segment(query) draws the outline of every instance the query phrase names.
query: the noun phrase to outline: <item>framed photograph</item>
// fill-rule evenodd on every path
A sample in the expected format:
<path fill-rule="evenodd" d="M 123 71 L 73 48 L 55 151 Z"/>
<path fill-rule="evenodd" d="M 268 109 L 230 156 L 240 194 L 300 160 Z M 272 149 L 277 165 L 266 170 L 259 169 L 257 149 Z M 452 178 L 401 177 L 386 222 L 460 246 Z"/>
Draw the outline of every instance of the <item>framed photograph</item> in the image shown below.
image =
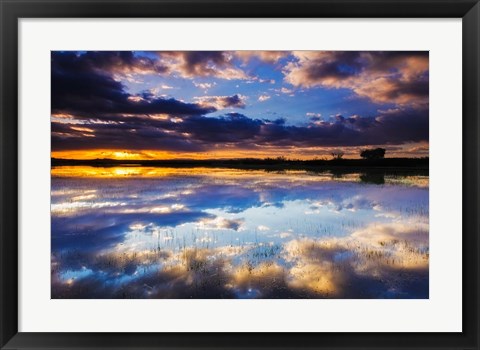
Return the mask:
<path fill-rule="evenodd" d="M 374 1 L 174 1 L 17 1 L 1 0 L 1 103 L 1 304 L 0 349 L 147 348 L 289 349 L 293 348 L 478 349 L 478 235 L 480 6 L 476 0 Z"/>

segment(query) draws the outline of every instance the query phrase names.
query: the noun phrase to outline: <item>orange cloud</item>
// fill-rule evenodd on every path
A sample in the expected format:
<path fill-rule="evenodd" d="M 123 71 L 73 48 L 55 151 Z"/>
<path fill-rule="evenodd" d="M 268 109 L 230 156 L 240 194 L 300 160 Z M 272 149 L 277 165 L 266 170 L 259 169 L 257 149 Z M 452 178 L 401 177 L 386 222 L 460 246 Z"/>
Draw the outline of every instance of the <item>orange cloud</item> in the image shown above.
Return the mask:
<path fill-rule="evenodd" d="M 428 81 L 429 57 L 427 52 L 387 52 L 373 51 L 369 52 L 327 51 L 294 51 L 294 55 L 298 61 L 290 62 L 284 67 L 285 81 L 295 86 L 308 87 L 345 88 L 353 90 L 359 96 L 366 97 L 375 102 L 382 103 L 393 103 L 401 105 L 411 104 L 425 106 L 428 102 Z"/>
<path fill-rule="evenodd" d="M 268 95 L 260 95 L 258 99 L 258 101 L 263 102 L 268 100 L 272 97 Z"/>
<path fill-rule="evenodd" d="M 257 58 L 265 62 L 270 63 L 275 63 L 282 58 L 287 56 L 291 53 L 288 51 L 250 51 L 246 50 L 248 51 L 237 51 L 236 50 L 235 55 L 240 58 L 244 61 L 247 61 L 253 58 Z"/>
<path fill-rule="evenodd" d="M 235 67 L 232 61 L 234 57 L 232 53 L 220 51 L 179 51 L 175 52 L 171 51 L 169 52 L 158 52 L 159 59 L 162 64 L 169 67 L 171 71 L 178 73 L 184 78 L 213 77 L 229 80 L 242 79 L 249 79 L 248 75 L 238 67 Z"/>

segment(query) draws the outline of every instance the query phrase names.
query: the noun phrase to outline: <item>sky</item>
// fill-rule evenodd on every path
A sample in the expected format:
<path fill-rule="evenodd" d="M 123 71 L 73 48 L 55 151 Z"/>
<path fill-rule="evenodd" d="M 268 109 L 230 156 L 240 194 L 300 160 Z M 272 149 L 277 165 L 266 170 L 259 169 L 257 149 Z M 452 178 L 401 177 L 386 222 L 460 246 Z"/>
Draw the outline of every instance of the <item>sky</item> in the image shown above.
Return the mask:
<path fill-rule="evenodd" d="M 330 158 L 332 153 L 344 153 L 344 158 L 358 158 L 362 149 L 381 147 L 386 148 L 386 157 L 428 157 L 429 143 L 429 56 L 427 51 L 139 51 L 53 51 L 51 57 L 51 125 L 52 157 L 76 159 L 110 158 L 115 159 L 193 159 L 286 157 L 292 159 Z"/>

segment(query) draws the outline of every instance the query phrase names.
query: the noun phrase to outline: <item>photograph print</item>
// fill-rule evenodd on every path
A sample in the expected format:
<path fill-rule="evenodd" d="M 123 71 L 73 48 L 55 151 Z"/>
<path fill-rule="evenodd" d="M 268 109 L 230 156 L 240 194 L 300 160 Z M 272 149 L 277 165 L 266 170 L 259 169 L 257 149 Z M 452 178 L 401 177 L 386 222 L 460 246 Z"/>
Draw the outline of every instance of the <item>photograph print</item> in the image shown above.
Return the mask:
<path fill-rule="evenodd" d="M 51 299 L 429 299 L 429 51 L 51 51 Z"/>

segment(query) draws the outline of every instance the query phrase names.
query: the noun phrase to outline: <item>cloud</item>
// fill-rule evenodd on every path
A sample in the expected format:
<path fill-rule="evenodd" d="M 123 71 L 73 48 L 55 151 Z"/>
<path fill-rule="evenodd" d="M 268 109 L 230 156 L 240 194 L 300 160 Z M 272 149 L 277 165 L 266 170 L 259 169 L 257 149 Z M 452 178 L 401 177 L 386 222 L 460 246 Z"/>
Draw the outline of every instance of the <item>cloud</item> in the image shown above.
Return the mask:
<path fill-rule="evenodd" d="M 428 82 L 429 64 L 429 56 L 427 51 L 409 51 L 396 52 L 370 51 L 366 52 L 354 51 L 295 51 L 296 61 L 289 62 L 284 68 L 285 81 L 295 86 L 310 88 L 314 87 L 335 88 L 349 88 L 359 96 L 368 98 L 377 103 L 393 103 L 400 105 L 424 106 L 428 104 L 429 88 Z"/>
<path fill-rule="evenodd" d="M 237 231 L 239 230 L 244 221 L 243 219 L 228 219 L 220 217 L 217 217 L 212 219 L 208 218 L 200 220 L 198 227 L 202 229 L 228 229 L 232 230 Z"/>
<path fill-rule="evenodd" d="M 169 72 L 168 67 L 159 63 L 157 60 L 136 55 L 131 51 L 89 51 L 82 53 L 68 52 L 52 52 L 52 59 L 57 59 L 57 55 L 65 55 L 71 59 L 71 63 L 80 71 L 95 71 L 99 73 L 114 75 L 129 76 L 137 74 L 139 75 L 154 74 L 163 74 Z"/>
<path fill-rule="evenodd" d="M 86 114 L 99 117 L 104 113 L 139 114 L 152 114 L 165 113 L 175 115 L 197 115 L 215 111 L 213 107 L 206 108 L 195 104 L 186 103 L 173 99 L 157 98 L 150 92 L 134 95 L 127 93 L 122 83 L 115 80 L 110 76 L 99 70 L 90 62 L 91 57 L 68 52 L 52 52 L 52 71 L 51 76 L 52 86 L 51 95 L 52 113 L 71 113 Z"/>
<path fill-rule="evenodd" d="M 417 292 L 419 297 L 424 298 L 428 295 L 428 287 L 424 284 L 428 279 L 429 256 L 428 251 L 428 223 L 418 228 L 417 223 L 409 222 L 402 223 L 382 224 L 378 223 L 371 225 L 342 238 L 328 238 L 291 240 L 285 245 L 286 259 L 294 265 L 289 271 L 290 279 L 290 286 L 300 290 L 305 289 L 319 295 L 341 298 L 369 298 L 374 297 L 379 298 L 398 297 L 407 296 L 406 290 L 410 289 L 413 293 Z M 416 279 L 422 286 L 420 290 L 408 281 L 412 278 Z"/>
<path fill-rule="evenodd" d="M 407 186 L 352 186 L 352 180 L 343 183 L 321 174 L 300 176 L 292 173 L 279 173 L 266 177 L 263 171 L 240 172 L 224 169 L 211 169 L 196 173 L 189 169 L 142 168 L 142 169 L 147 173 L 136 176 L 113 176 L 118 168 L 95 168 L 89 170 L 103 173 L 101 177 L 89 176 L 82 179 L 69 174 L 52 178 L 52 240 L 52 294 L 54 298 L 68 297 L 99 298 L 284 298 L 349 298 L 428 297 L 428 190 Z M 250 209 L 303 200 L 316 208 L 370 209 L 381 203 L 381 209 L 369 212 L 386 215 L 372 223 L 362 213 L 354 223 L 341 217 L 335 225 L 319 225 L 329 229 L 324 234 L 303 224 L 298 230 L 281 231 L 277 225 L 251 219 Z M 188 181 L 179 181 L 179 174 L 193 177 Z M 234 210 L 238 213 L 245 211 L 247 215 L 226 214 Z M 416 203 L 414 212 L 404 209 L 411 207 L 412 201 Z M 252 240 L 256 232 L 259 238 L 258 244 Z M 223 215 L 213 215 L 222 207 Z M 273 234 L 282 238 L 271 242 Z M 300 238 L 305 234 L 311 238 Z"/>
<path fill-rule="evenodd" d="M 293 94 L 293 90 L 291 89 L 287 89 L 289 88 L 282 87 L 280 90 L 281 93 L 286 94 L 292 95 Z"/>
<path fill-rule="evenodd" d="M 212 77 L 229 80 L 249 79 L 248 75 L 239 68 L 235 66 L 233 60 L 234 56 L 231 52 L 215 51 L 164 51 L 156 53 L 161 61 L 164 65 L 169 66 L 171 70 L 176 72 L 185 78 Z"/>
<path fill-rule="evenodd" d="M 228 108 L 245 108 L 246 104 L 245 105 L 246 96 L 236 94 L 232 96 L 210 96 L 194 97 L 200 106 L 209 109 L 213 108 L 217 110 Z"/>
<path fill-rule="evenodd" d="M 212 248 L 184 248 L 177 251 L 164 245 L 160 248 L 143 250 L 139 247 L 134 250 L 120 242 L 101 252 L 92 252 L 81 249 L 68 250 L 60 254 L 56 250 L 52 255 L 52 298 L 279 298 L 428 298 L 428 273 L 429 259 L 428 248 L 397 236 L 397 229 L 403 232 L 412 230 L 398 226 L 391 229 L 392 240 L 376 237 L 359 241 L 355 235 L 338 238 L 296 239 L 287 242 L 281 246 L 267 245 L 263 248 L 249 245 L 235 246 L 231 245 Z M 419 235 L 428 239 L 428 232 L 418 231 Z"/>
<path fill-rule="evenodd" d="M 417 247 L 428 247 L 428 236 L 429 226 L 428 221 L 423 221 L 416 217 L 412 220 L 400 219 L 404 222 L 396 222 L 381 224 L 373 224 L 356 231 L 351 234 L 351 239 L 373 247 L 379 248 L 384 246 L 388 243 L 397 242 L 406 242 Z M 399 250 L 394 253 L 397 255 L 406 253 L 406 250 Z"/>
<path fill-rule="evenodd" d="M 289 55 L 291 53 L 288 51 L 250 51 L 235 51 L 235 55 L 240 58 L 244 61 L 248 61 L 252 59 L 252 58 L 256 58 L 262 61 L 272 64 Z"/>
<path fill-rule="evenodd" d="M 85 71 L 94 71 L 100 74 L 108 75 L 120 79 L 126 79 L 135 83 L 137 76 L 148 75 L 158 75 L 162 76 L 167 75 L 177 74 L 184 78 L 207 77 L 212 77 L 229 80 L 242 79 L 248 79 L 252 78 L 234 64 L 234 52 L 222 51 L 165 51 L 156 53 L 157 57 L 142 55 L 138 53 L 130 51 L 98 51 L 76 52 L 71 51 L 63 52 L 58 51 L 52 53 L 52 57 L 60 55 L 70 55 L 71 61 L 77 68 L 81 67 Z"/>
<path fill-rule="evenodd" d="M 260 95 L 258 99 L 258 101 L 263 102 L 268 100 L 272 97 L 270 95 L 266 95 L 266 94 L 264 95 Z"/>
<path fill-rule="evenodd" d="M 346 52 L 306 52 L 294 53 L 298 60 L 289 72 L 308 75 L 305 84 L 343 84 L 348 81 L 356 82 L 359 93 L 397 101 L 400 105 L 368 116 L 356 115 L 322 118 L 312 112 L 306 114 L 310 117 L 306 125 L 291 125 L 282 118 L 274 120 L 252 118 L 238 113 L 227 113 L 221 116 L 205 117 L 208 113 L 227 108 L 246 108 L 246 96 L 238 94 L 230 96 L 208 96 L 196 97 L 193 103 L 157 96 L 156 91 L 145 91 L 134 94 L 128 93 L 124 85 L 112 76 L 113 72 L 132 72 L 134 68 L 124 68 L 129 64 L 135 66 L 137 71 L 159 70 L 161 63 L 129 53 L 103 53 L 79 54 L 71 52 L 52 52 L 52 147 L 54 151 L 66 150 L 107 149 L 155 150 L 185 152 L 206 152 L 217 149 L 272 149 L 286 147 L 301 149 L 324 147 L 358 147 L 372 145 L 382 145 L 387 146 L 409 144 L 411 148 L 428 142 L 428 106 L 418 102 L 409 106 L 403 105 L 415 94 L 425 93 L 415 79 L 428 71 L 428 56 L 423 53 Z M 201 52 L 197 54 L 181 52 L 163 52 L 160 56 L 189 66 L 186 72 L 201 72 L 209 74 L 232 65 L 233 54 L 222 52 Z M 382 76 L 362 84 L 368 70 L 372 77 Z M 395 87 L 378 90 L 378 84 L 389 86 L 396 80 Z M 283 87 L 279 92 L 291 94 L 293 89 Z M 266 101 L 268 94 L 259 96 L 259 101 Z M 376 82 L 376 88 L 369 91 L 372 81 Z"/>
<path fill-rule="evenodd" d="M 211 88 L 217 84 L 215 82 L 209 83 L 199 83 L 194 81 L 192 82 L 194 86 L 204 90 L 207 90 Z"/>
<path fill-rule="evenodd" d="M 416 142 L 428 140 L 428 110 L 403 110 L 395 114 L 380 115 L 376 117 L 363 117 L 356 115 L 348 117 L 338 116 L 332 121 L 315 121 L 304 127 L 264 122 L 261 126 L 259 135 L 255 135 L 257 140 L 264 144 L 273 144 L 277 145 L 288 144 L 299 147 L 316 146 L 356 146 L 372 144 L 401 144 L 407 142 Z"/>
<path fill-rule="evenodd" d="M 427 142 L 429 127 L 428 110 L 412 110 L 399 110 L 393 113 L 381 114 L 375 117 L 364 117 L 357 115 L 346 117 L 338 115 L 328 120 L 319 120 L 311 117 L 309 125 L 299 126 L 286 124 L 284 119 L 268 120 L 253 119 L 238 113 L 230 113 L 217 117 L 207 117 L 200 115 L 186 115 L 176 119 L 168 115 L 154 116 L 145 115 L 129 116 L 101 115 L 101 123 L 96 123 L 96 118 L 84 117 L 76 117 L 70 125 L 67 118 L 60 122 L 52 121 L 52 150 L 81 149 L 127 149 L 138 150 L 207 151 L 226 144 L 233 148 L 292 147 L 302 148 L 315 147 L 342 147 L 376 145 L 398 145 L 410 143 Z M 88 128 L 88 131 L 78 129 L 78 120 L 82 120 L 82 128 Z M 208 109 L 206 105 L 196 104 L 196 108 Z M 218 107 L 227 106 L 227 101 L 220 100 L 223 105 Z M 87 133 L 92 137 L 84 137 Z"/>

